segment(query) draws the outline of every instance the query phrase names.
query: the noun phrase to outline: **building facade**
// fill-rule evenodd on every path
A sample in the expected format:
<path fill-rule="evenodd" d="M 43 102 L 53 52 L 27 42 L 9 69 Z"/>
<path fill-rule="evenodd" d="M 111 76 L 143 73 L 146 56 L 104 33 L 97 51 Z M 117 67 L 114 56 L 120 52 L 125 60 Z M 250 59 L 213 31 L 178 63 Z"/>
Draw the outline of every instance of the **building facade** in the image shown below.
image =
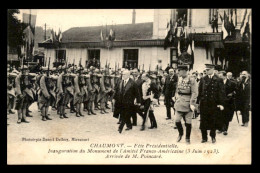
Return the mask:
<path fill-rule="evenodd" d="M 78 64 L 81 58 L 83 66 L 88 61 L 94 58 L 100 61 L 101 68 L 104 68 L 106 64 L 110 64 L 111 69 L 119 65 L 119 68 L 124 67 L 138 68 L 146 70 L 150 69 L 153 70 L 156 68 L 158 60 L 161 60 L 163 70 L 168 64 L 175 68 L 177 67 L 178 52 L 177 47 L 171 46 L 164 50 L 164 40 L 166 36 L 166 31 L 167 23 L 171 20 L 174 24 L 179 18 L 183 18 L 186 33 L 191 34 L 195 45 L 194 50 L 194 60 L 193 71 L 203 72 L 204 67 L 204 63 L 217 64 L 223 67 L 222 68 L 235 73 L 239 73 L 237 67 L 250 71 L 250 51 L 248 42 L 242 41 L 240 34 L 240 27 L 243 20 L 243 15 L 246 9 L 235 9 L 231 12 L 236 15 L 232 18 L 235 23 L 236 32 L 227 39 L 223 40 L 222 27 L 221 29 L 222 21 L 218 17 L 218 32 L 213 33 L 211 22 L 214 15 L 219 16 L 224 16 L 224 12 L 229 15 L 232 9 L 154 9 L 154 22 L 146 23 L 135 23 L 135 18 L 137 15 L 133 12 L 133 24 L 128 24 L 112 26 L 81 27 L 71 28 L 63 33 L 63 39 L 61 43 L 54 43 L 47 41 L 43 43 L 39 43 L 39 47 L 44 47 L 44 51 L 45 57 L 50 57 L 52 63 L 66 59 L 70 63 L 74 63 Z M 115 33 L 115 41 L 102 41 L 101 36 L 107 36 L 111 28 Z"/>

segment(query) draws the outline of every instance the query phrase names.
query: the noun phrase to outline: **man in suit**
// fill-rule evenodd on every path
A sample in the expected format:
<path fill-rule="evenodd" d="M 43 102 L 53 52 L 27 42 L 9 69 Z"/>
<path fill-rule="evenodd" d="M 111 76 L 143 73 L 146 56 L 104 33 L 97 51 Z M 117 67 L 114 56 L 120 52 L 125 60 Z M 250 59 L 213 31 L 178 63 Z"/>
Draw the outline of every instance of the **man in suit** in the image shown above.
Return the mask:
<path fill-rule="evenodd" d="M 234 97 L 236 88 L 236 84 L 234 82 L 227 78 L 227 75 L 225 71 L 220 71 L 219 73 L 219 77 L 223 79 L 224 86 L 225 92 L 224 108 L 226 108 L 223 111 L 223 122 L 221 132 L 223 132 L 224 135 L 227 135 L 228 128 L 229 126 L 229 122 L 231 122 L 234 114 Z"/>
<path fill-rule="evenodd" d="M 214 68 L 215 66 L 211 64 L 206 64 L 206 71 L 207 75 L 201 79 L 199 86 L 199 92 L 198 96 L 197 101 L 200 105 L 200 114 L 201 116 L 200 127 L 202 135 L 202 143 L 208 142 L 207 141 L 207 130 L 210 130 L 210 135 L 212 139 L 212 143 L 216 143 L 216 119 L 220 110 L 224 110 L 224 97 L 225 92 L 224 89 L 223 80 L 214 74 Z"/>
<path fill-rule="evenodd" d="M 125 124 L 127 125 L 127 126 L 126 130 L 130 130 L 132 129 L 132 125 L 130 121 L 131 111 L 132 113 L 135 109 L 135 104 L 134 102 L 136 98 L 137 105 L 140 106 L 141 100 L 137 85 L 136 84 L 131 78 L 130 80 L 130 71 L 126 70 L 122 72 L 122 80 L 119 82 L 117 87 L 116 87 L 114 99 L 115 99 L 117 104 L 116 106 L 120 113 L 120 116 L 122 116 L 122 120 L 119 126 L 119 130 L 118 128 L 119 133 L 121 133 Z"/>
<path fill-rule="evenodd" d="M 176 89 L 176 93 L 175 95 L 176 101 L 174 106 L 176 111 L 176 118 L 175 123 L 177 127 L 179 134 L 177 141 L 178 143 L 182 139 L 183 133 L 183 129 L 181 121 L 182 117 L 185 121 L 186 131 L 186 143 L 189 144 L 190 142 L 190 137 L 192 125 L 191 120 L 192 122 L 192 117 L 194 110 L 195 112 L 196 101 L 198 94 L 198 86 L 196 81 L 194 78 L 187 75 L 188 67 L 189 66 L 184 65 L 180 65 L 178 66 L 179 74 L 179 78 L 178 83 Z"/>
<path fill-rule="evenodd" d="M 165 83 L 163 90 L 163 93 L 165 98 L 165 102 L 167 114 L 167 116 L 166 120 L 172 119 L 171 118 L 171 107 L 173 107 L 173 103 L 172 98 L 173 98 L 175 94 L 176 86 L 178 78 L 176 74 L 174 74 L 174 70 L 173 69 L 169 69 L 169 74 L 166 78 Z"/>
<path fill-rule="evenodd" d="M 243 71 L 241 74 L 241 80 L 238 84 L 237 93 L 237 98 L 236 96 L 237 101 L 236 101 L 239 106 L 239 108 L 237 108 L 239 112 L 238 111 L 239 115 L 241 112 L 242 116 L 242 126 L 248 127 L 249 117 L 249 110 L 251 103 L 251 98 L 250 96 L 251 92 L 250 80 L 248 77 L 248 73 L 247 71 Z"/>

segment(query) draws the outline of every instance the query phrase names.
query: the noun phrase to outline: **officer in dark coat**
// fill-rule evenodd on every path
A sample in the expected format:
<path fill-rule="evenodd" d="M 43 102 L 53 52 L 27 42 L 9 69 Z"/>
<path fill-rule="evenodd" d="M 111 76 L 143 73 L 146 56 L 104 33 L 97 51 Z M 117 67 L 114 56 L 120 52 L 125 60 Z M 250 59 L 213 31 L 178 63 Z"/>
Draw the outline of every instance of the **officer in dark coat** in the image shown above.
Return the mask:
<path fill-rule="evenodd" d="M 200 112 L 201 116 L 200 127 L 202 135 L 202 143 L 208 142 L 207 141 L 207 130 L 210 130 L 210 135 L 212 139 L 212 143 L 216 143 L 216 119 L 219 112 L 219 110 L 224 110 L 224 97 L 225 92 L 224 89 L 223 80 L 215 75 L 213 72 L 214 72 L 214 68 L 215 66 L 211 64 L 206 64 L 206 71 L 207 75 L 201 79 L 199 86 L 199 92 L 197 100 L 200 104 Z"/>
<path fill-rule="evenodd" d="M 163 90 L 163 92 L 165 99 L 165 103 L 167 112 L 167 116 L 166 120 L 171 119 L 171 107 L 173 107 L 173 104 L 172 97 L 174 97 L 176 89 L 176 86 L 178 78 L 176 74 L 174 74 L 174 70 L 173 69 L 169 69 L 169 75 L 167 76 Z"/>

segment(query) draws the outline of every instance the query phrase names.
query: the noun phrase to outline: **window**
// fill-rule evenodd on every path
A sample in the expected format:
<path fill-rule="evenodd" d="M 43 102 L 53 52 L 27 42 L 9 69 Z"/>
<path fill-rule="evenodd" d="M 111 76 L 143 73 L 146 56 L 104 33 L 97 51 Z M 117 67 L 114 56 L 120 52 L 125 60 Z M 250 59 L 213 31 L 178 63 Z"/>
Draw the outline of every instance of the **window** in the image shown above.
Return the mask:
<path fill-rule="evenodd" d="M 66 55 L 66 50 L 56 50 L 56 58 L 57 62 L 65 63 Z"/>
<path fill-rule="evenodd" d="M 180 20 L 180 17 L 183 21 L 183 26 L 187 26 L 187 21 L 188 9 L 176 9 L 176 16 L 177 22 L 179 18 Z"/>
<path fill-rule="evenodd" d="M 170 66 L 174 68 L 177 68 L 177 62 L 178 64 L 177 57 L 177 50 L 175 49 L 171 49 L 170 52 Z"/>
<path fill-rule="evenodd" d="M 124 49 L 124 57 L 123 68 L 134 69 L 132 68 L 137 68 L 138 66 L 138 49 Z"/>
<path fill-rule="evenodd" d="M 91 50 L 92 49 L 88 50 L 88 59 L 91 60 L 95 58 L 97 61 L 100 61 L 100 49 L 93 49 Z"/>

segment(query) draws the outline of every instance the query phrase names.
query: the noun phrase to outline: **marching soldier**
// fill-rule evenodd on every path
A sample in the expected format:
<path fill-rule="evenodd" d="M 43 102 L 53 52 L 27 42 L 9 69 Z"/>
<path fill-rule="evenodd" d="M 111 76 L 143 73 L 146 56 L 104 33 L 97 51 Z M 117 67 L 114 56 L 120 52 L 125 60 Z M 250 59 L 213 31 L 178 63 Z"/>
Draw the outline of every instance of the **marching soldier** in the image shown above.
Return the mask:
<path fill-rule="evenodd" d="M 68 90 L 69 88 L 72 84 L 70 80 L 70 78 L 68 74 L 67 75 L 67 70 L 65 64 L 62 68 L 62 72 L 63 71 L 58 78 L 57 85 L 57 93 L 58 91 L 56 105 L 57 105 L 60 116 L 61 119 L 66 118 L 68 118 L 65 113 L 65 106 L 69 103 L 70 99 L 70 91 Z"/>
<path fill-rule="evenodd" d="M 94 113 L 93 109 L 95 97 L 96 97 L 96 90 L 94 86 L 94 81 L 93 81 L 95 77 L 96 74 L 94 72 L 93 70 L 92 73 L 91 71 L 89 77 L 86 76 L 86 80 L 88 89 L 88 94 L 87 105 L 88 115 L 96 115 L 96 113 Z"/>
<path fill-rule="evenodd" d="M 29 71 L 28 72 L 28 67 L 25 65 L 24 64 L 21 68 L 21 74 L 19 74 L 16 78 L 15 84 L 16 88 L 17 98 L 16 109 L 18 113 L 18 119 L 17 123 L 19 124 L 22 122 L 28 123 L 30 122 L 26 120 L 26 113 L 28 106 L 31 101 L 33 101 L 33 95 L 30 89 L 29 90 L 30 86 L 28 75 Z"/>
<path fill-rule="evenodd" d="M 195 109 L 196 100 L 198 95 L 198 87 L 197 83 L 194 78 L 192 78 L 187 74 L 188 68 L 188 66 L 184 65 L 179 65 L 178 67 L 179 75 L 178 84 L 177 82 L 175 97 L 175 103 L 174 107 L 176 111 L 175 113 L 176 115 L 175 123 L 179 133 L 179 135 L 176 142 L 180 142 L 182 138 L 183 134 L 183 129 L 181 121 L 182 117 L 185 121 L 186 131 L 186 143 L 189 144 L 190 142 L 190 137 L 192 125 L 192 116 Z"/>
<path fill-rule="evenodd" d="M 173 68 L 169 69 L 169 74 L 166 78 L 164 88 L 163 87 L 163 91 L 165 98 L 165 102 L 167 114 L 167 116 L 166 120 L 172 119 L 171 118 L 171 107 L 173 107 L 173 103 L 172 98 L 174 97 L 176 89 L 176 85 L 178 78 L 176 74 L 175 74 L 173 69 L 171 69 Z"/>
<path fill-rule="evenodd" d="M 16 113 L 12 111 L 12 110 L 14 103 L 16 95 L 15 94 L 15 79 L 17 76 L 17 74 L 15 73 L 8 73 L 7 76 L 7 104 L 8 112 L 9 114 L 13 114 Z"/>
<path fill-rule="evenodd" d="M 44 74 L 40 79 L 40 85 L 39 102 L 39 107 L 41 110 L 42 120 L 44 121 L 48 120 L 52 120 L 48 115 L 48 109 L 50 105 L 51 101 L 51 96 L 53 100 L 54 98 L 55 100 L 55 94 L 52 89 L 53 89 L 54 85 L 54 84 L 51 80 L 51 78 L 48 73 L 49 73 L 48 67 L 42 67 L 42 68 L 44 71 L 47 70 L 47 74 Z"/>
<path fill-rule="evenodd" d="M 74 95 L 74 102 L 73 102 L 76 107 L 76 115 L 77 117 L 84 116 L 81 111 L 81 104 L 83 103 L 83 99 L 85 94 L 85 88 L 84 90 L 85 83 L 85 79 L 83 73 L 82 75 L 82 71 L 85 69 L 82 67 L 78 67 L 77 71 L 78 73 L 74 79 L 74 86 L 75 90 Z"/>
<path fill-rule="evenodd" d="M 95 110 L 98 110 L 99 108 L 98 106 L 99 102 L 98 104 L 100 97 L 99 99 L 100 87 L 100 79 L 102 75 L 100 74 L 98 73 L 100 73 L 98 69 L 95 69 L 95 71 L 93 77 L 92 84 L 95 90 L 94 99 L 94 104 Z"/>
<path fill-rule="evenodd" d="M 216 119 L 219 112 L 219 110 L 224 110 L 224 92 L 223 80 L 221 79 L 212 72 L 214 72 L 214 68 L 215 66 L 211 64 L 205 64 L 206 66 L 206 71 L 207 75 L 201 79 L 199 86 L 199 92 L 198 96 L 197 101 L 200 105 L 200 113 L 201 117 L 200 122 L 200 127 L 202 135 L 202 143 L 208 142 L 207 141 L 207 130 L 210 130 L 210 135 L 212 139 L 212 143 L 216 143 Z"/>
<path fill-rule="evenodd" d="M 107 113 L 105 109 L 106 107 L 107 97 L 107 93 L 110 91 L 105 87 L 105 83 L 107 83 L 107 81 L 106 80 L 109 80 L 108 76 L 106 73 L 100 76 L 100 80 L 99 85 L 100 83 L 100 89 L 98 97 L 97 102 L 101 102 L 100 103 L 101 114 L 108 113 L 108 111 Z M 108 81 L 108 85 L 109 85 L 109 81 Z"/>

